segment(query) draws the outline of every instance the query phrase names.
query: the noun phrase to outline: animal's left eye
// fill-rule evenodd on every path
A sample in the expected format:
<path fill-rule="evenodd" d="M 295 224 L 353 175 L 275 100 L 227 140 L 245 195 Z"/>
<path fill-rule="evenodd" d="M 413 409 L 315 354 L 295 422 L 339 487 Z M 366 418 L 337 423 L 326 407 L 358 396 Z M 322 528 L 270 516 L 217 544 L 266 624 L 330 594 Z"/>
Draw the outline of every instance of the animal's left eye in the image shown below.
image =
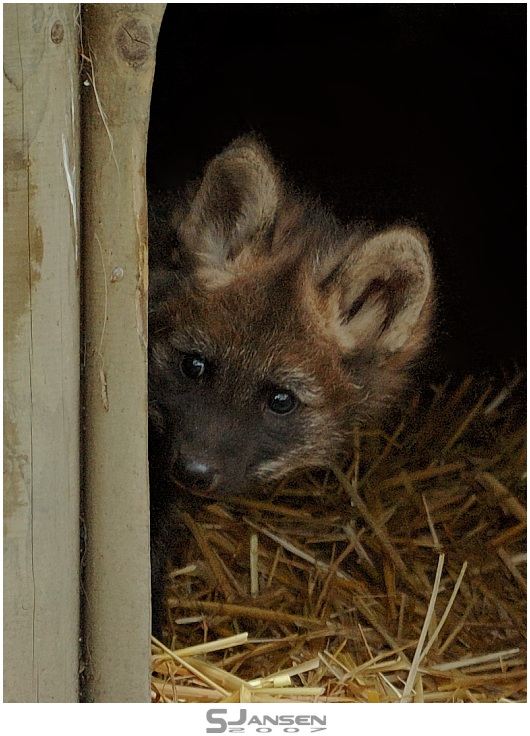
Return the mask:
<path fill-rule="evenodd" d="M 270 410 L 277 414 L 285 415 L 293 411 L 298 406 L 299 402 L 296 396 L 292 392 L 283 390 L 273 389 L 268 395 L 267 400 L 267 404 Z"/>

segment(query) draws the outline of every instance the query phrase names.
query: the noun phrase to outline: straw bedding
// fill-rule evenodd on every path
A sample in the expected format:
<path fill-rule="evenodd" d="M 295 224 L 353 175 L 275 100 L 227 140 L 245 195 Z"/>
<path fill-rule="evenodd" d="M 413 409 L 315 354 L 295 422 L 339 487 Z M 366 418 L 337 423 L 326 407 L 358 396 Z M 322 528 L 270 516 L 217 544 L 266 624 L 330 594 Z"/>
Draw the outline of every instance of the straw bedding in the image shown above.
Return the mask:
<path fill-rule="evenodd" d="M 191 541 L 178 567 L 172 570 L 167 595 L 170 623 L 164 644 L 153 641 L 152 694 L 153 702 L 521 702 L 526 700 L 526 513 L 525 504 L 526 443 L 523 377 L 519 375 L 500 382 L 468 378 L 458 385 L 435 386 L 412 398 L 407 408 L 389 418 L 385 426 L 358 432 L 348 462 L 320 474 L 310 473 L 289 479 L 259 499 L 232 499 L 183 516 Z"/>

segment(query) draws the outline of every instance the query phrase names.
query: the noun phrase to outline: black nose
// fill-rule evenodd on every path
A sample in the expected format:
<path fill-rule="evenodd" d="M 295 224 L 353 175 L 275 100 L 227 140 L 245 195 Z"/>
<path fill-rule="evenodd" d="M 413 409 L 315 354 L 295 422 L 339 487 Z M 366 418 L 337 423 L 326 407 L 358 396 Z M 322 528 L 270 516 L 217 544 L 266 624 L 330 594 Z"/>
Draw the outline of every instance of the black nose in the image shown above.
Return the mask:
<path fill-rule="evenodd" d="M 173 473 L 178 480 L 186 486 L 190 487 L 194 487 L 200 490 L 204 490 L 215 487 L 219 477 L 218 468 L 212 463 L 205 459 L 191 456 L 184 456 L 181 454 L 174 464 Z"/>

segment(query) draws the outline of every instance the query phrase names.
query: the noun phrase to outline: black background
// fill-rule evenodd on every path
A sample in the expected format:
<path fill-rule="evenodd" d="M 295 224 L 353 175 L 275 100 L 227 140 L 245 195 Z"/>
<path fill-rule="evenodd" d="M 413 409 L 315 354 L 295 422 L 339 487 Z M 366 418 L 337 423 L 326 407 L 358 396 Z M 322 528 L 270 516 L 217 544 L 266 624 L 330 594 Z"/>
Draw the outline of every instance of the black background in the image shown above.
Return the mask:
<path fill-rule="evenodd" d="M 414 221 L 428 233 L 435 257 L 438 285 L 435 339 L 429 353 L 429 369 L 438 375 L 507 371 L 526 360 L 526 4 L 432 4 L 413 5 L 305 4 L 168 4 L 167 8 L 158 44 L 148 151 L 148 183 L 158 188 L 177 188 L 199 174 L 207 161 L 239 134 L 253 130 L 262 136 L 298 186 L 318 195 L 342 220 L 369 219 L 382 226 L 402 219 Z"/>

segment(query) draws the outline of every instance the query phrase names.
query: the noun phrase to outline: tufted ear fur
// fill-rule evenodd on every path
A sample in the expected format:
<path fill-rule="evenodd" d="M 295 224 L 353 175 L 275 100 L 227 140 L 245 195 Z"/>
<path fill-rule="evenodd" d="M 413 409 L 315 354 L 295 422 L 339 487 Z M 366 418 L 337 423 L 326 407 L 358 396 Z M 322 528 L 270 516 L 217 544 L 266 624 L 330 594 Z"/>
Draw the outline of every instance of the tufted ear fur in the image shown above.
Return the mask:
<path fill-rule="evenodd" d="M 281 195 L 281 180 L 276 167 L 266 148 L 251 137 L 243 137 L 236 140 L 209 163 L 198 189 L 179 227 L 179 232 L 183 245 L 198 255 L 203 265 L 223 268 L 227 261 L 234 261 L 240 254 L 243 248 L 247 249 L 260 242 L 273 227 Z"/>
<path fill-rule="evenodd" d="M 343 350 L 349 352 L 370 345 L 380 353 L 389 354 L 402 352 L 409 361 L 421 348 L 427 334 L 432 296 L 432 265 L 426 238 L 421 232 L 407 227 L 395 227 L 369 238 L 360 244 L 352 242 L 349 255 L 335 266 L 331 272 L 326 274 L 319 287 L 326 297 L 329 329 Z"/>

